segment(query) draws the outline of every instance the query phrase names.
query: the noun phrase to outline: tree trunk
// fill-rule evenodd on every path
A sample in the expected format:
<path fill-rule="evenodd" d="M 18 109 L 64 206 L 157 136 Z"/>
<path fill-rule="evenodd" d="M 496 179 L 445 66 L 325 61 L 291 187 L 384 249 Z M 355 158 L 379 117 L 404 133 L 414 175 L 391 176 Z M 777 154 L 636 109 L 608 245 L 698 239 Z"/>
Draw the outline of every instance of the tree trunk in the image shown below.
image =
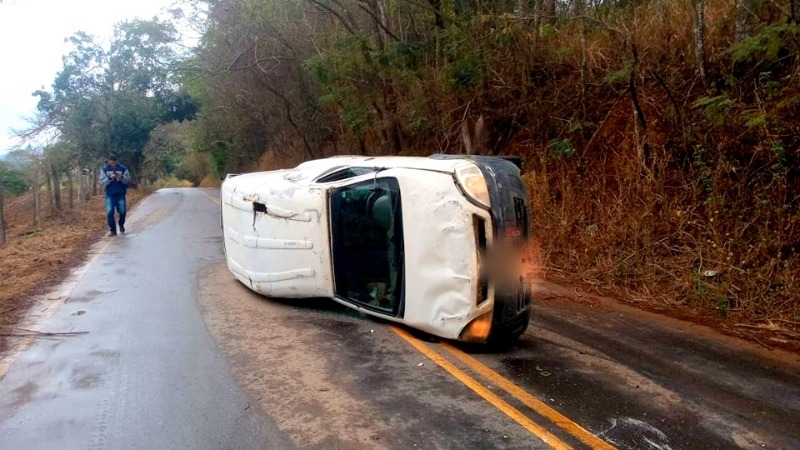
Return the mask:
<path fill-rule="evenodd" d="M 461 132 L 463 143 L 464 143 L 465 153 L 478 155 L 485 154 L 486 147 L 485 128 L 485 122 L 484 117 L 482 114 L 477 117 L 473 126 L 470 126 L 470 118 L 465 118 L 461 125 Z"/>
<path fill-rule="evenodd" d="M 58 173 L 55 166 L 51 165 L 51 172 L 50 177 L 52 184 L 53 197 L 54 201 L 55 209 L 60 212 L 62 209 L 61 192 L 60 179 Z"/>
<path fill-rule="evenodd" d="M 736 11 L 735 32 L 735 36 L 734 38 L 735 42 L 739 42 L 745 39 L 749 36 L 749 31 L 747 25 L 747 18 L 749 13 L 747 0 L 736 0 Z"/>
<path fill-rule="evenodd" d="M 542 0 L 533 0 L 532 8 L 533 14 L 533 20 L 532 24 L 534 32 L 535 45 L 538 44 L 540 36 L 540 29 L 542 22 Z"/>
<path fill-rule="evenodd" d="M 54 207 L 55 203 L 53 193 L 52 182 L 51 175 L 49 170 L 45 170 L 44 173 L 45 180 L 45 184 L 47 191 L 47 201 L 50 206 L 51 211 Z"/>
<path fill-rule="evenodd" d="M 634 120 L 634 137 L 641 166 L 645 171 L 650 172 L 650 149 L 648 139 L 648 126 L 646 117 L 639 100 L 636 85 L 636 81 L 639 59 L 638 48 L 633 37 L 630 42 L 633 60 L 633 65 L 629 80 L 629 88 L 633 108 Z"/>
<path fill-rule="evenodd" d="M 6 241 L 5 234 L 5 230 L 4 207 L 4 187 L 1 179 L 0 182 L 0 246 L 4 246 Z"/>
<path fill-rule="evenodd" d="M 82 170 L 79 166 L 76 170 L 77 197 L 79 203 L 81 204 L 85 203 L 85 190 L 84 179 Z"/>
<path fill-rule="evenodd" d="M 575 17 L 580 17 L 584 15 L 585 9 L 586 0 L 573 0 L 573 13 Z"/>
<path fill-rule="evenodd" d="M 581 36 L 580 40 L 581 50 L 580 79 L 581 77 L 581 90 L 580 103 L 582 112 L 585 114 L 585 104 L 587 80 L 587 33 L 585 13 L 585 0 L 574 0 L 574 15 L 579 18 L 581 25 Z"/>
<path fill-rule="evenodd" d="M 91 179 L 91 173 L 89 170 L 85 170 L 81 175 L 82 177 L 84 188 L 84 193 L 83 202 L 87 203 L 91 200 L 92 192 L 90 187 Z"/>
<path fill-rule="evenodd" d="M 442 0 L 428 0 L 430 4 L 434 11 L 435 21 L 435 25 L 437 29 L 444 29 L 444 23 L 441 6 Z"/>
<path fill-rule="evenodd" d="M 75 192 L 74 186 L 73 184 L 72 169 L 68 169 L 66 172 L 68 184 L 68 208 L 72 209 L 74 206 L 73 200 Z"/>
<path fill-rule="evenodd" d="M 531 25 L 535 25 L 535 23 L 529 23 L 530 19 L 531 11 L 531 0 L 519 0 L 519 17 L 518 23 L 520 31 L 524 32 L 531 29 Z M 536 11 L 535 7 L 533 10 Z M 533 28 L 534 30 L 537 28 Z"/>
<path fill-rule="evenodd" d="M 92 196 L 94 196 L 98 195 L 98 171 L 96 170 L 91 170 L 90 173 L 90 178 L 92 186 Z"/>
<path fill-rule="evenodd" d="M 694 30 L 695 57 L 701 79 L 705 86 L 706 80 L 705 47 L 704 36 L 704 12 L 705 0 L 692 0 L 691 4 L 694 10 Z"/>
<path fill-rule="evenodd" d="M 800 0 L 790 0 L 790 17 L 789 19 L 790 23 L 796 24 L 800 23 L 800 9 Z"/>
<path fill-rule="evenodd" d="M 366 3 L 369 13 L 372 17 L 372 34 L 376 42 L 377 49 L 384 49 L 386 41 L 385 23 L 382 20 L 380 7 L 377 0 L 366 0 Z"/>
<path fill-rule="evenodd" d="M 555 0 L 541 0 L 541 19 L 542 23 L 546 25 L 555 23 L 556 15 L 556 5 Z"/>
<path fill-rule="evenodd" d="M 35 227 L 41 227 L 41 214 L 40 209 L 41 211 L 40 198 L 40 191 L 41 185 L 37 179 L 33 184 L 32 191 L 33 189 L 34 209 L 34 223 Z"/>

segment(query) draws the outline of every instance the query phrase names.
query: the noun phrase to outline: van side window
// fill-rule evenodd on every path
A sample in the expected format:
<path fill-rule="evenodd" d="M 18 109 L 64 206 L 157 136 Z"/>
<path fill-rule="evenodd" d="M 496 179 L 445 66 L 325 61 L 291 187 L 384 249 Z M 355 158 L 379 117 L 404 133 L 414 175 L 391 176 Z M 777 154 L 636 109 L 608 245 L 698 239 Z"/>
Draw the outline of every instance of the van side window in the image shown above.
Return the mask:
<path fill-rule="evenodd" d="M 374 172 L 376 170 L 372 167 L 346 167 L 348 168 L 339 169 L 327 174 L 324 174 L 315 181 L 321 183 L 325 183 L 342 180 Z"/>
<path fill-rule="evenodd" d="M 335 293 L 339 297 L 388 315 L 402 316 L 403 269 L 404 263 L 401 202 L 399 186 L 395 178 L 379 178 L 332 190 L 330 198 L 331 230 Z"/>

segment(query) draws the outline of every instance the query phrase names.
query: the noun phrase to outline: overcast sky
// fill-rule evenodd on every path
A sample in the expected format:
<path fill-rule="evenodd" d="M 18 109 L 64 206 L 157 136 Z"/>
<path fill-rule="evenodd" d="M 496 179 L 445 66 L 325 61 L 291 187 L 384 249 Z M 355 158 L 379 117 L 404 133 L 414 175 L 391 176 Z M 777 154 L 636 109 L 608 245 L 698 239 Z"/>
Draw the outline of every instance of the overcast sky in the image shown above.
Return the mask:
<path fill-rule="evenodd" d="M 150 19 L 162 9 L 169 6 L 173 0 L 3 0 L 0 4 L 0 155 L 7 153 L 15 143 L 10 128 L 25 128 L 25 118 L 32 116 L 35 110 L 37 99 L 31 95 L 36 89 L 49 89 L 56 74 L 62 67 L 61 56 L 69 52 L 69 46 L 63 40 L 80 29 L 102 39 L 108 39 L 111 35 L 114 23 L 135 18 Z"/>

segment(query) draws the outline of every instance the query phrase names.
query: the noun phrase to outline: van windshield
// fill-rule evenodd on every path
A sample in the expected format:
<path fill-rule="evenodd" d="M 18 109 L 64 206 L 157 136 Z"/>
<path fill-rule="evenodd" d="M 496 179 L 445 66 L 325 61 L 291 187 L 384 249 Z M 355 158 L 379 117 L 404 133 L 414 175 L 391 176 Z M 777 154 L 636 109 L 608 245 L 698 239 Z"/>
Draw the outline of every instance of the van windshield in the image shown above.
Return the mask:
<path fill-rule="evenodd" d="M 379 178 L 332 190 L 330 198 L 332 250 L 335 292 L 338 297 L 376 311 L 395 316 L 402 316 L 403 264 L 403 241 L 400 191 L 396 178 Z"/>

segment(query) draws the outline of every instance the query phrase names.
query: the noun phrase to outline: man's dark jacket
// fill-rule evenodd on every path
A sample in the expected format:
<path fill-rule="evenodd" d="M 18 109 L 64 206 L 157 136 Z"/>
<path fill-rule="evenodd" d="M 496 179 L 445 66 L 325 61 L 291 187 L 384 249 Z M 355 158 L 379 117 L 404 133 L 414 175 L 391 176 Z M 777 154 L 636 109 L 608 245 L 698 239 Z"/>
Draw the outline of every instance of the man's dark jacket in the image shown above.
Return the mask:
<path fill-rule="evenodd" d="M 128 170 L 124 165 L 117 163 L 113 169 L 109 164 L 105 164 L 101 171 L 101 181 L 105 188 L 106 196 L 112 196 L 125 195 L 130 181 L 130 175 Z M 121 179 L 109 179 L 110 175 L 115 174 L 121 175 Z"/>

